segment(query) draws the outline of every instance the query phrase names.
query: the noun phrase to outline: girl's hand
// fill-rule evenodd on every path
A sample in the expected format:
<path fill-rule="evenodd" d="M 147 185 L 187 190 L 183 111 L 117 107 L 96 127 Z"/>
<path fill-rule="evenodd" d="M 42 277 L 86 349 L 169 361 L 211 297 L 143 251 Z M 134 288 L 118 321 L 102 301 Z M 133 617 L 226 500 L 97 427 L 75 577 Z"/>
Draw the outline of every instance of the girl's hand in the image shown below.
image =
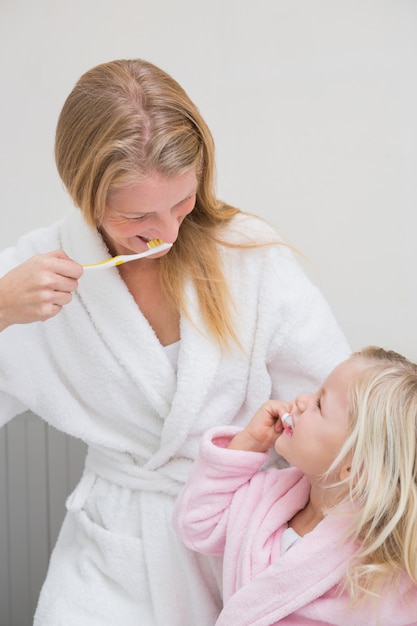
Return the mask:
<path fill-rule="evenodd" d="M 228 446 L 229 449 L 236 449 L 260 452 L 266 452 L 273 447 L 278 436 L 283 432 L 283 428 L 280 417 L 291 410 L 291 403 L 275 400 L 269 400 L 259 409 L 244 430 L 237 434 L 231 441 Z"/>
<path fill-rule="evenodd" d="M 46 320 L 58 314 L 63 306 L 71 301 L 73 292 L 78 288 L 78 280 L 84 272 L 80 264 L 72 260 L 62 251 L 58 250 L 44 254 L 36 255 L 10 271 L 0 279 L 0 331 L 13 324 L 20 324 Z"/>

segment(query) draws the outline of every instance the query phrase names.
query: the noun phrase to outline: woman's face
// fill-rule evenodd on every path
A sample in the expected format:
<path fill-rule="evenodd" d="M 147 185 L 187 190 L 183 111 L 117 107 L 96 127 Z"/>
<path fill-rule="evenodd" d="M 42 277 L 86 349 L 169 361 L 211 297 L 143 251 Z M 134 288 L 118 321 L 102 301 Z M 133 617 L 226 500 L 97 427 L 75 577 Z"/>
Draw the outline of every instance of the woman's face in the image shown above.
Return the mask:
<path fill-rule="evenodd" d="M 180 226 L 184 219 L 194 209 L 198 184 L 196 170 L 193 168 L 182 175 L 170 177 L 157 173 L 149 174 L 144 181 L 132 186 L 115 189 L 109 192 L 100 231 L 112 255 L 137 253 L 147 250 L 147 241 L 157 238 L 167 243 L 174 243 L 177 239 Z M 163 251 L 154 256 L 158 257 L 164 255 L 168 251 Z"/>
<path fill-rule="evenodd" d="M 313 481 L 324 473 L 335 459 L 346 439 L 349 429 L 348 406 L 348 393 L 358 366 L 353 360 L 347 360 L 336 367 L 327 378 L 320 389 L 314 394 L 298 396 L 293 403 L 291 408 L 294 424 L 293 430 L 287 429 L 276 439 L 275 448 L 290 464 L 299 468 Z"/>

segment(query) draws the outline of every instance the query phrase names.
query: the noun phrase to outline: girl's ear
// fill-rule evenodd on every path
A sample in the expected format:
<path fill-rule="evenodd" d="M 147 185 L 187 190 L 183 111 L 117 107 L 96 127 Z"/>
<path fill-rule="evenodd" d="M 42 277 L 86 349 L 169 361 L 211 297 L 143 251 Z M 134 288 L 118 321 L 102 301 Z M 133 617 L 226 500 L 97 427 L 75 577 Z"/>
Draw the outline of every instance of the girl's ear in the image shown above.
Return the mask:
<path fill-rule="evenodd" d="M 340 471 L 339 478 L 340 476 L 340 481 L 343 481 L 349 478 L 351 470 L 351 468 L 350 463 L 346 462 L 342 467 Z"/>

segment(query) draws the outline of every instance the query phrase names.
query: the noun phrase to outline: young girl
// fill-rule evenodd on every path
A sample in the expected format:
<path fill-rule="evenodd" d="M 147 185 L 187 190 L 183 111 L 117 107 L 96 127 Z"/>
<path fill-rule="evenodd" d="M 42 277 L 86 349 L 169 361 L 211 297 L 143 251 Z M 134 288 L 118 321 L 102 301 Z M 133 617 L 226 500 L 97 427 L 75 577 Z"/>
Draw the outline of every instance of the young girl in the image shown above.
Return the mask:
<path fill-rule="evenodd" d="M 417 624 L 417 366 L 395 352 L 369 346 L 337 366 L 316 393 L 297 397 L 292 403 L 269 400 L 257 412 L 246 428 L 227 427 L 210 429 L 204 437 L 196 463 L 174 511 L 174 526 L 188 547 L 206 554 L 224 555 L 224 607 L 216 626 L 269 626 L 273 624 L 316 624 L 400 626 Z M 282 469 L 270 468 L 262 470 L 271 446 L 294 467 Z"/>

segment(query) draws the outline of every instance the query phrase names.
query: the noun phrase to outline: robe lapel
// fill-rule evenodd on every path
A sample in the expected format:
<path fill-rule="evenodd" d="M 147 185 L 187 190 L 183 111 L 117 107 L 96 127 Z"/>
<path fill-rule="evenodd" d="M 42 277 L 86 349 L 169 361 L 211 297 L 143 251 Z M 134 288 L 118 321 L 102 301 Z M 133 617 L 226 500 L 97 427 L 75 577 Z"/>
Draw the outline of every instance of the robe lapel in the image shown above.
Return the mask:
<path fill-rule="evenodd" d="M 165 418 L 169 412 L 176 385 L 175 373 L 158 339 L 145 318 L 140 311 L 116 268 L 110 268 L 102 270 L 87 270 L 80 280 L 77 293 L 81 303 L 88 313 L 91 324 L 97 334 L 106 345 L 119 365 L 135 383 L 161 418 Z M 88 226 L 79 212 L 73 212 L 64 224 L 62 235 L 62 246 L 67 254 L 81 263 L 93 263 L 107 258 L 109 253 L 102 239 L 95 229 Z"/>
<path fill-rule="evenodd" d="M 339 583 L 345 573 L 348 561 L 354 552 L 355 546 L 343 542 L 343 534 L 346 528 L 346 523 L 343 519 L 328 515 L 312 532 L 306 535 L 285 554 L 232 596 L 226 604 L 216 626 L 228 626 L 232 623 L 237 623 L 241 626 L 266 626 L 275 623 L 312 602 Z"/>
<path fill-rule="evenodd" d="M 248 584 L 258 575 L 262 573 L 270 564 L 273 547 L 277 541 L 280 545 L 283 530 L 288 520 L 292 518 L 308 501 L 310 490 L 310 484 L 307 478 L 300 471 L 293 468 L 277 470 L 276 484 L 265 493 L 262 499 L 262 506 L 258 506 L 246 523 L 245 534 L 248 538 L 242 546 L 240 552 L 237 556 L 238 561 L 236 583 L 235 590 Z M 259 490 L 259 486 L 254 481 L 249 488 Z M 248 501 L 250 502 L 252 498 L 249 490 Z M 251 555 L 258 555 L 253 559 Z M 255 499 L 259 496 L 254 494 Z"/>
<path fill-rule="evenodd" d="M 169 413 L 165 421 L 160 449 L 152 460 L 153 467 L 166 463 L 184 443 L 192 427 L 205 408 L 209 391 L 213 389 L 213 383 L 217 374 L 221 357 L 221 349 L 210 336 L 208 331 L 203 325 L 197 300 L 197 295 L 193 286 L 190 282 L 186 288 L 186 293 L 190 318 L 181 317 L 181 339 L 178 364 L 177 379 L 177 385 Z"/>

